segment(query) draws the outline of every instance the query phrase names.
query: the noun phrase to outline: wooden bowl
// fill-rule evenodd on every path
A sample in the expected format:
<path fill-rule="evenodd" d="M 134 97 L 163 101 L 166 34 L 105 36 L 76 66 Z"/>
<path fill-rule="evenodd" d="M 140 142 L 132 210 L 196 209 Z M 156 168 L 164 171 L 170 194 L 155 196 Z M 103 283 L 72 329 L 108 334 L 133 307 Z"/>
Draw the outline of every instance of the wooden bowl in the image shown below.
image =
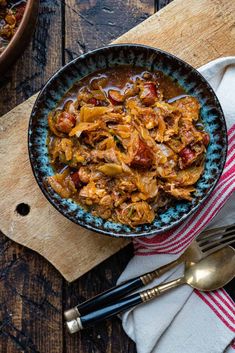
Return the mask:
<path fill-rule="evenodd" d="M 10 42 L 5 49 L 1 55 L 0 53 L 0 74 L 5 72 L 7 68 L 9 68 L 18 57 L 23 51 L 25 47 L 29 40 L 35 26 L 37 17 L 39 4 L 39 0 L 27 0 L 25 11 L 23 17 L 17 30 Z"/>

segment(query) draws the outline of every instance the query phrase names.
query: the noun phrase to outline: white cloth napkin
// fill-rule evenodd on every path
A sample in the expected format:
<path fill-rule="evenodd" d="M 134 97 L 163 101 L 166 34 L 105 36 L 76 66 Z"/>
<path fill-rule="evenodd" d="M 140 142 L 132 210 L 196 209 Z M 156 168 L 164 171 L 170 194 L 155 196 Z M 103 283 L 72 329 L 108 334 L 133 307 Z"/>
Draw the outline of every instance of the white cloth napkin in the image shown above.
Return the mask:
<path fill-rule="evenodd" d="M 122 319 L 123 327 L 126 332 L 136 343 L 137 353 L 230 353 L 235 352 L 235 346 L 232 342 L 235 336 L 235 304 L 224 290 L 206 293 L 195 291 L 190 287 L 186 285 L 178 288 L 150 302 L 141 305 L 123 314 Z M 228 200 L 225 205 L 226 198 L 216 210 L 214 214 L 219 211 L 215 217 L 209 216 L 210 223 L 208 229 L 223 225 L 231 224 L 235 222 L 235 165 L 234 161 L 235 139 L 235 57 L 226 57 L 211 62 L 198 69 L 210 83 L 216 92 L 224 111 L 229 131 L 230 147 L 225 170 L 228 174 L 221 183 L 228 190 L 226 196 Z M 176 231 L 172 233 L 167 238 L 163 236 L 160 242 L 153 237 L 149 239 L 140 239 L 135 242 L 136 256 L 131 260 L 119 279 L 118 283 L 152 270 L 177 258 L 184 247 L 198 234 L 195 230 L 191 232 L 186 230 L 183 237 L 178 240 L 177 246 L 171 245 L 177 238 Z M 183 271 L 183 265 L 171 271 L 145 288 L 179 277 Z M 188 222 L 189 226 L 196 220 L 192 216 Z M 189 237 L 189 242 L 185 243 L 185 236 Z M 179 247 L 180 240 L 184 246 Z M 211 198 L 216 196 L 216 191 Z M 208 226 L 206 222 L 203 227 Z M 222 187 L 220 191 L 224 193 Z M 196 217 L 199 219 L 200 213 Z M 210 200 L 208 203 L 210 208 Z"/>

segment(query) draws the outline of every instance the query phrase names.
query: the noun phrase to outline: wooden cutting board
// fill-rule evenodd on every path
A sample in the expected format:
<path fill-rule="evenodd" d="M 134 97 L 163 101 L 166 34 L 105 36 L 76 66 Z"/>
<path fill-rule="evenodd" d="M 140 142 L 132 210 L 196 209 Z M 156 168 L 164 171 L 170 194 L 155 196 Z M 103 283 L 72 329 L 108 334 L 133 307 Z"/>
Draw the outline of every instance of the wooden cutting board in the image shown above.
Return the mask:
<path fill-rule="evenodd" d="M 27 127 L 30 114 L 36 95 L 35 95 L 5 115 L 0 118 L 0 157 L 1 165 L 0 188 L 0 228 L 9 238 L 38 252 L 54 265 L 68 281 L 73 281 L 96 265 L 116 252 L 127 244 L 127 240 L 110 238 L 84 229 L 74 224 L 65 218 L 53 208 L 45 198 L 34 180 L 28 157 L 27 146 Z M 116 40 L 115 43 L 139 43 L 154 46 L 170 52 L 189 62 L 193 66 L 198 67 L 213 59 L 223 56 L 235 55 L 235 0 L 176 0 L 171 4 Z M 17 206 L 23 203 L 30 207 L 29 214 L 22 216 L 16 210 L 27 213 L 27 208 Z"/>

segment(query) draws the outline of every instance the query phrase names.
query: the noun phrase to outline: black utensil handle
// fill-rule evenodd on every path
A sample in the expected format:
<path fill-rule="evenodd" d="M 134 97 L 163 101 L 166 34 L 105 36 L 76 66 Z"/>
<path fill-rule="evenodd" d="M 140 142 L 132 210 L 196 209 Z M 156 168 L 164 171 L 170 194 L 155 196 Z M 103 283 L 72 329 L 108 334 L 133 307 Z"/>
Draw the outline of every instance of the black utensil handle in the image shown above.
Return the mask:
<path fill-rule="evenodd" d="M 86 327 L 92 326 L 98 322 L 111 317 L 120 313 L 141 303 L 143 302 L 139 293 L 135 294 L 131 295 L 126 298 L 121 299 L 115 303 L 105 307 L 89 313 L 79 318 L 80 323 L 83 329 L 88 328 Z"/>
<path fill-rule="evenodd" d="M 104 306 L 106 306 L 118 299 L 125 296 L 126 295 L 135 290 L 140 288 L 144 285 L 140 277 L 136 277 L 120 284 L 120 285 L 113 287 L 106 291 L 80 304 L 76 307 L 80 315 L 81 316 L 85 315 L 90 312 L 98 309 Z"/>
<path fill-rule="evenodd" d="M 114 302 L 119 299 L 151 282 L 155 278 L 159 277 L 183 261 L 182 257 L 157 269 L 151 272 L 146 273 L 138 277 L 129 280 L 124 282 L 117 286 L 115 286 L 108 290 L 80 304 L 75 307 L 64 312 L 64 316 L 66 321 L 70 321 L 77 318 L 77 317 L 85 315 L 90 312 L 98 309 L 108 305 Z"/>

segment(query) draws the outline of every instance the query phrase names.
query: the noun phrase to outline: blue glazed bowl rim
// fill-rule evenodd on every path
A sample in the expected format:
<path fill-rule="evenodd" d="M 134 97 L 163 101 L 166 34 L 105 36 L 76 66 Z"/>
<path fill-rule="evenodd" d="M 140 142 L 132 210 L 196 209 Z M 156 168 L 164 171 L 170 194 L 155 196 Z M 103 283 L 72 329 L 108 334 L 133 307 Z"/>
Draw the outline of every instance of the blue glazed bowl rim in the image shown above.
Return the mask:
<path fill-rule="evenodd" d="M 76 224 L 94 232 L 118 238 L 125 238 L 146 237 L 154 235 L 159 235 L 172 229 L 179 225 L 192 214 L 196 212 L 199 207 L 207 200 L 215 188 L 223 172 L 227 156 L 228 145 L 227 126 L 223 111 L 220 103 L 214 91 L 209 83 L 202 75 L 199 71 L 185 61 L 170 53 L 163 50 L 162 49 L 141 44 L 129 43 L 123 43 L 121 44 L 111 44 L 92 50 L 80 55 L 67 63 L 67 64 L 56 70 L 54 74 L 48 79 L 38 95 L 33 106 L 29 121 L 28 130 L 28 150 L 31 167 L 36 181 L 44 195 L 47 199 L 55 208 L 58 211 L 69 220 Z M 105 230 L 95 226 L 91 225 L 83 220 L 77 218 L 76 220 L 68 213 L 60 209 L 60 204 L 55 202 L 50 196 L 43 185 L 43 183 L 40 183 L 40 179 L 37 174 L 34 166 L 33 155 L 30 145 L 30 131 L 32 131 L 32 125 L 33 113 L 38 110 L 38 106 L 44 94 L 50 85 L 59 75 L 61 76 L 68 67 L 80 60 L 108 49 L 109 48 L 118 48 L 122 49 L 129 48 L 139 48 L 145 50 L 151 50 L 157 53 L 167 56 L 180 63 L 185 67 L 194 72 L 207 87 L 208 91 L 212 94 L 217 106 L 226 134 L 225 139 L 226 143 L 224 147 L 223 158 L 221 165 L 221 169 L 218 174 L 216 181 L 207 194 L 188 212 L 179 219 L 169 225 L 165 225 L 163 230 L 159 229 L 137 233 L 133 229 L 133 233 L 121 233 L 109 230 Z"/>

